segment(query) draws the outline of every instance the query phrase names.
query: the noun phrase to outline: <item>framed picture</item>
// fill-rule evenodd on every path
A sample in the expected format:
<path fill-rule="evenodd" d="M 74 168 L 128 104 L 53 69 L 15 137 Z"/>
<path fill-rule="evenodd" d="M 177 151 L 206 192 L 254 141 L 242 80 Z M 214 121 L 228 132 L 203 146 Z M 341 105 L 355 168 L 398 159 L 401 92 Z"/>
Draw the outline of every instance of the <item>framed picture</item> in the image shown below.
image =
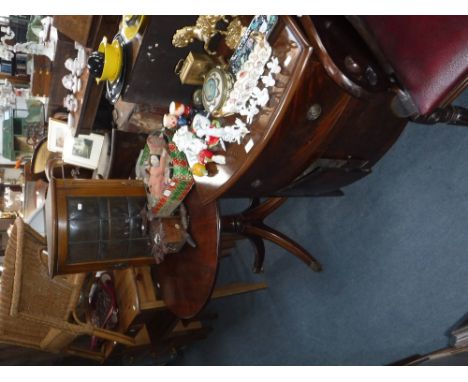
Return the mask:
<path fill-rule="evenodd" d="M 104 140 L 104 136 L 96 134 L 92 134 L 88 135 L 79 135 L 75 138 L 70 135 L 66 135 L 62 157 L 64 162 L 82 167 L 88 168 L 93 170 L 97 168 Z"/>
<path fill-rule="evenodd" d="M 49 118 L 48 125 L 48 130 L 47 149 L 52 152 L 63 152 L 64 145 L 67 134 L 69 134 L 69 128 L 66 122 L 53 118 Z"/>

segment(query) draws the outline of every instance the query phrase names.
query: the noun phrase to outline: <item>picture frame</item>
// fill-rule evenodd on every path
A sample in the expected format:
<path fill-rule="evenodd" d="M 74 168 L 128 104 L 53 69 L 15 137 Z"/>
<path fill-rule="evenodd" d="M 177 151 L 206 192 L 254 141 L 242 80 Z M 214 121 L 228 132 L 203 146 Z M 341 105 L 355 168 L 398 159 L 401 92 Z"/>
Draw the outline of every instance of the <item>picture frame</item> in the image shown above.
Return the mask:
<path fill-rule="evenodd" d="M 57 119 L 49 118 L 48 123 L 48 132 L 47 147 L 48 151 L 53 152 L 63 152 L 66 137 L 69 133 L 69 128 L 67 122 Z"/>
<path fill-rule="evenodd" d="M 62 158 L 64 162 L 70 164 L 94 170 L 98 167 L 99 160 L 104 142 L 104 136 L 92 133 L 88 135 L 79 135 L 75 138 L 70 135 L 66 136 L 64 147 L 62 154 Z"/>

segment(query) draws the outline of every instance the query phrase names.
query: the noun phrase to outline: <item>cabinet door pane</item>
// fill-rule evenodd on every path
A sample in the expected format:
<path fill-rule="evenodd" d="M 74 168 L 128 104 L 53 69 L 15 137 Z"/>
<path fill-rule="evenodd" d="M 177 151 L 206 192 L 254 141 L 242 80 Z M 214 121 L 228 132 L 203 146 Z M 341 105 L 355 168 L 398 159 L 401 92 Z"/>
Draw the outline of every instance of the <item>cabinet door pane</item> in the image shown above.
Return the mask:
<path fill-rule="evenodd" d="M 84 197 L 67 197 L 68 221 L 69 263 L 79 263 L 91 261 L 97 261 L 127 259 L 146 256 L 151 256 L 151 251 L 148 234 L 143 229 L 143 218 L 141 212 L 145 208 L 146 200 L 145 196 L 137 197 Z"/>
<path fill-rule="evenodd" d="M 72 264 L 77 264 L 87 262 L 95 261 L 99 260 L 99 242 L 89 242 L 69 243 L 68 248 L 68 252 L 67 263 Z"/>

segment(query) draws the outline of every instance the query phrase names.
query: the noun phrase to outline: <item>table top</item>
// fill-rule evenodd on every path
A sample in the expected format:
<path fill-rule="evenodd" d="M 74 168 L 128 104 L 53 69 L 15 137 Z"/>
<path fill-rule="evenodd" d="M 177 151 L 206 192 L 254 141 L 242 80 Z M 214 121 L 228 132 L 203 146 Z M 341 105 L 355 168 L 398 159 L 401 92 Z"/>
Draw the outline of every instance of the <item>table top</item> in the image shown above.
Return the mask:
<path fill-rule="evenodd" d="M 250 133 L 245 136 L 240 145 L 235 143 L 227 144 L 227 151 L 219 153 L 226 156 L 226 164 L 218 166 L 218 173 L 211 177 L 196 177 L 197 188 L 203 204 L 209 203 L 221 197 L 235 185 L 251 167 L 269 144 L 277 129 L 281 128 L 283 119 L 288 110 L 288 106 L 291 102 L 296 88 L 300 86 L 306 63 L 311 53 L 309 45 L 304 39 L 303 35 L 291 17 L 287 16 L 281 16 L 268 40 L 272 48 L 272 56 L 278 57 L 282 70 L 276 77 L 276 84 L 270 90 L 270 101 L 255 118 L 252 124 L 248 126 Z M 233 117 L 225 118 L 222 124 L 229 125 L 239 114 Z"/>
<path fill-rule="evenodd" d="M 220 221 L 217 203 L 213 202 L 203 206 L 195 186 L 184 201 L 188 211 L 190 220 L 189 231 L 197 246 L 193 248 L 186 244 L 180 252 L 168 255 L 162 263 L 156 266 L 157 283 L 162 297 L 170 311 L 180 318 L 187 319 L 196 316 L 204 307 L 210 299 L 216 280 L 218 267 L 220 242 Z"/>
<path fill-rule="evenodd" d="M 178 76 L 174 74 L 174 69 L 179 61 L 186 58 L 189 52 L 199 52 L 203 50 L 202 44 L 191 44 L 184 48 L 175 48 L 172 44 L 172 37 L 176 30 L 188 25 L 195 24 L 196 16 L 191 15 L 165 16 L 152 15 L 147 17 L 139 32 L 128 44 L 131 57 L 127 72 L 125 85 L 121 95 L 123 101 L 139 104 L 150 104 L 154 107 L 159 107 L 167 110 L 171 101 L 190 102 L 193 94 L 197 87 L 189 85 L 182 85 Z"/>

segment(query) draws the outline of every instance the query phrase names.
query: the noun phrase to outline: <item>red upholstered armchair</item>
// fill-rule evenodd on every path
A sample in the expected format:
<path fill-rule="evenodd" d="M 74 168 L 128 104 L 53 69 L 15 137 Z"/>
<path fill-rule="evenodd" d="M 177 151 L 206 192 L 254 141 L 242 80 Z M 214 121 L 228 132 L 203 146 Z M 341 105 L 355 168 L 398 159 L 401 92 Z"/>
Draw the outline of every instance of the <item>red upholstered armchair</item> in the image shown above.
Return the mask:
<path fill-rule="evenodd" d="M 394 110 L 403 117 L 408 117 L 420 123 L 444 123 L 468 125 L 468 109 L 450 105 L 454 98 L 468 85 L 468 16 L 348 16 L 347 18 L 363 38 L 383 68 L 395 84 L 396 95 L 393 105 Z"/>

